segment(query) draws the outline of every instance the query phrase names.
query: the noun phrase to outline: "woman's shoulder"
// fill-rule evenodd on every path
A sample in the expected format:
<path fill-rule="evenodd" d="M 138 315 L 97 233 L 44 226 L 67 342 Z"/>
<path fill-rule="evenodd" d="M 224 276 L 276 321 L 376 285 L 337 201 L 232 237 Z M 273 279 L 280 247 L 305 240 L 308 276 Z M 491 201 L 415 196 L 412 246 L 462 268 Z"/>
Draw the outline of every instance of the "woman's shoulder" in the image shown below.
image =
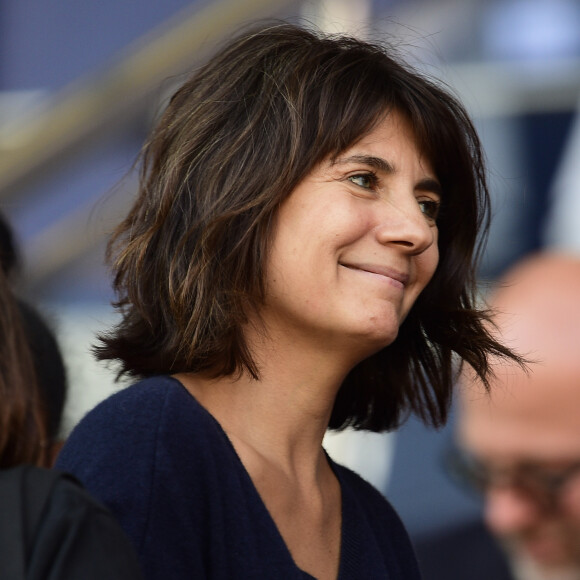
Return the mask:
<path fill-rule="evenodd" d="M 105 504 L 115 515 L 136 546 L 140 545 L 145 534 L 150 516 L 152 497 L 156 492 L 159 477 L 173 465 L 175 456 L 183 442 L 196 437 L 196 433 L 203 431 L 195 417 L 199 413 L 198 404 L 177 380 L 163 375 L 143 380 L 123 389 L 102 402 L 86 415 L 72 431 L 58 457 L 56 467 L 75 476 L 91 494 Z"/>
<path fill-rule="evenodd" d="M 113 394 L 93 408 L 73 429 L 66 441 L 57 459 L 56 467 L 75 475 L 93 493 L 95 483 L 108 478 L 119 487 L 122 479 L 143 476 L 145 472 L 150 471 L 154 457 L 158 427 L 167 411 L 166 403 L 172 392 L 178 390 L 179 384 L 169 377 L 156 377 L 140 381 Z M 126 469 L 126 465 L 131 465 L 132 469 Z"/>
<path fill-rule="evenodd" d="M 86 435 L 95 430 L 99 431 L 101 436 L 108 434 L 112 436 L 118 436 L 118 430 L 127 431 L 137 428 L 141 425 L 150 428 L 157 420 L 159 416 L 182 404 L 190 398 L 185 390 L 177 380 L 169 376 L 156 376 L 141 380 L 129 386 L 122 388 L 98 404 L 84 416 L 71 433 L 69 440 L 75 440 L 81 434 Z"/>
<path fill-rule="evenodd" d="M 187 394 L 179 381 L 172 377 L 167 375 L 160 375 L 142 379 L 127 386 L 122 388 L 98 404 L 87 416 L 93 414 L 113 412 L 117 410 L 123 413 L 126 409 L 137 406 L 144 411 L 165 405 L 166 399 L 172 396 L 179 396 L 179 394 Z"/>

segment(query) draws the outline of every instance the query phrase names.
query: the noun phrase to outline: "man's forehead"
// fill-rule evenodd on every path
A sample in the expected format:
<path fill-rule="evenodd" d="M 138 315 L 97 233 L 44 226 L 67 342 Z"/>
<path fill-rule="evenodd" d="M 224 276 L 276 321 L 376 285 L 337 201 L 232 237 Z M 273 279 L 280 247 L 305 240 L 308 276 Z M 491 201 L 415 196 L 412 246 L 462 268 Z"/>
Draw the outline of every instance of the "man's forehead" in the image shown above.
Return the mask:
<path fill-rule="evenodd" d="M 460 391 L 460 410 L 457 430 L 460 441 L 475 452 L 503 455 L 544 455 L 548 457 L 559 454 L 580 459 L 580 383 L 576 372 L 563 370 L 553 373 L 544 368 L 535 371 L 533 375 L 526 375 L 520 369 L 506 368 L 492 382 L 492 388 L 489 394 L 474 385 L 463 384 Z"/>

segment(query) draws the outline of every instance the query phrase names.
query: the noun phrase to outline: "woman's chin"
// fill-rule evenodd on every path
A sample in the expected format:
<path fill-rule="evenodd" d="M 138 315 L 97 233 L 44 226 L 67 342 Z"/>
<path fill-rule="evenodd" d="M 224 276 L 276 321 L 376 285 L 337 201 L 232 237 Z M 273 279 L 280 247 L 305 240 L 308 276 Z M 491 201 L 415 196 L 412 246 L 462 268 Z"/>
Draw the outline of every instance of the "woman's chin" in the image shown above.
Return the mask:
<path fill-rule="evenodd" d="M 360 361 L 391 345 L 396 339 L 398 335 L 398 325 L 395 329 L 379 328 L 374 329 L 365 333 L 361 333 L 352 337 L 352 343 L 355 349 L 360 351 Z"/>

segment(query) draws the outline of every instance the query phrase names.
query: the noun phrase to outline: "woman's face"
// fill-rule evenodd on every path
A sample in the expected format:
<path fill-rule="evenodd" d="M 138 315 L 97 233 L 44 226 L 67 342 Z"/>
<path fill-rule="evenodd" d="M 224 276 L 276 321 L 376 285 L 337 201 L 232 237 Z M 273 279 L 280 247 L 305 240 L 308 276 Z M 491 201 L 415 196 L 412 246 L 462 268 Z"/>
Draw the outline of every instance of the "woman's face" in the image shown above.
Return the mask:
<path fill-rule="evenodd" d="M 428 161 L 421 156 L 410 128 L 402 116 L 392 112 L 371 132 L 337 158 L 324 160 L 300 183 L 280 207 L 266 273 L 266 301 L 261 313 L 267 329 L 282 332 L 286 336 L 334 349 L 340 346 L 363 357 L 391 343 L 396 337 L 400 325 L 435 271 L 438 261 L 436 217 L 440 201 L 440 186 Z"/>

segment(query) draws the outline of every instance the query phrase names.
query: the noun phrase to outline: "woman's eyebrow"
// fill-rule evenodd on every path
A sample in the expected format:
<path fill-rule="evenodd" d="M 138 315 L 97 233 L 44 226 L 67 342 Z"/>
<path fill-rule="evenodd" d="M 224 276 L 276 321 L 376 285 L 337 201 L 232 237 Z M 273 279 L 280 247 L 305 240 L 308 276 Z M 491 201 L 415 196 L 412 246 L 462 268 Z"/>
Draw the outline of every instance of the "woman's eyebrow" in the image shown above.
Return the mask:
<path fill-rule="evenodd" d="M 443 189 L 439 181 L 433 178 L 424 178 L 418 182 L 415 189 L 419 191 L 431 192 L 436 194 L 442 197 Z"/>
<path fill-rule="evenodd" d="M 394 167 L 386 160 L 382 158 L 370 155 L 353 155 L 342 158 L 336 158 L 331 161 L 331 165 L 341 165 L 351 163 L 358 163 L 366 165 L 384 173 L 391 174 L 395 172 Z"/>

